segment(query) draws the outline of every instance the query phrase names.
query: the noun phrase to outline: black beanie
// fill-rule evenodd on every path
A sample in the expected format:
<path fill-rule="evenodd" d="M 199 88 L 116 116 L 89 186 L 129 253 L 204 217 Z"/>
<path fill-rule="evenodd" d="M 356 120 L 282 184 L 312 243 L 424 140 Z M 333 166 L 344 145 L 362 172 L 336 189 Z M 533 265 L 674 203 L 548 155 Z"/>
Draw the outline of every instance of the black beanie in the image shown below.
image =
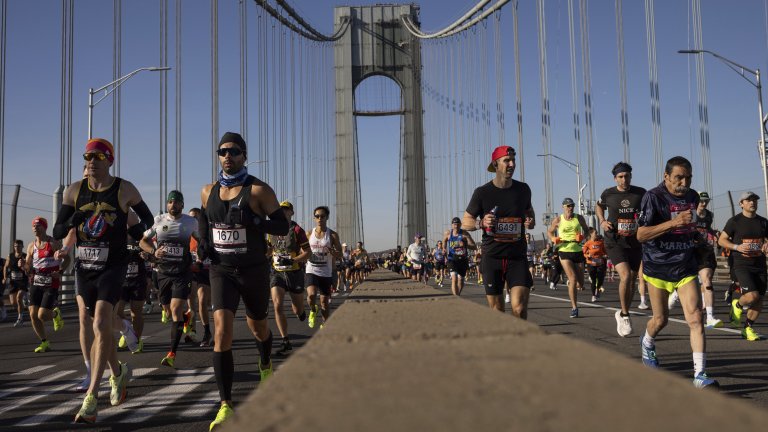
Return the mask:
<path fill-rule="evenodd" d="M 238 145 L 243 152 L 247 151 L 246 142 L 240 134 L 233 132 L 226 132 L 221 138 L 218 146 L 221 147 L 224 143 L 231 142 Z"/>

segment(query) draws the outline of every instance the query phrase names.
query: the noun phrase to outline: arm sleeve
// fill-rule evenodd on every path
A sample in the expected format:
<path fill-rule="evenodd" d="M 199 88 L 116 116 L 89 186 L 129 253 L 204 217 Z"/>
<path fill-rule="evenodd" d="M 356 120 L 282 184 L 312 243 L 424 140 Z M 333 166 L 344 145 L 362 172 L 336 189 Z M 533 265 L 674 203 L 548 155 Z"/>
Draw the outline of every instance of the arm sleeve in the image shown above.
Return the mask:
<path fill-rule="evenodd" d="M 153 225 L 154 219 L 151 212 L 145 202 L 143 200 L 131 207 L 134 211 L 139 217 L 140 221 L 138 225 L 144 225 L 140 228 L 142 232 Z M 135 228 L 137 233 L 139 228 Z M 135 226 L 130 229 L 134 229 Z"/>
<path fill-rule="evenodd" d="M 68 205 L 62 205 L 60 209 L 52 232 L 54 239 L 59 240 L 64 238 L 67 234 L 72 226 L 71 222 L 71 218 L 75 212 L 75 207 Z"/>
<path fill-rule="evenodd" d="M 269 216 L 269 220 L 261 220 L 258 226 L 259 226 L 261 230 L 268 234 L 284 236 L 288 234 L 289 230 L 289 223 L 282 209 L 280 207 Z"/>

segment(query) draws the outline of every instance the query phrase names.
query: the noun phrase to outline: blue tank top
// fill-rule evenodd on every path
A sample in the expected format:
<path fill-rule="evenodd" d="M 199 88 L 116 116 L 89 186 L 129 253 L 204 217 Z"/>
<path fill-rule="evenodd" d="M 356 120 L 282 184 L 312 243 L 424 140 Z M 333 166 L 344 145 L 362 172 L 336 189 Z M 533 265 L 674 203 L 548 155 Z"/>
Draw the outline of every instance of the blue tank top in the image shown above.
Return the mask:
<path fill-rule="evenodd" d="M 443 249 L 435 249 L 434 257 L 436 262 L 443 262 L 444 260 L 444 254 Z"/>
<path fill-rule="evenodd" d="M 463 230 L 459 229 L 458 234 L 454 236 L 452 230 L 447 242 L 448 256 L 448 260 L 452 261 L 456 259 L 467 259 L 466 248 L 460 244 L 460 243 L 463 238 Z"/>

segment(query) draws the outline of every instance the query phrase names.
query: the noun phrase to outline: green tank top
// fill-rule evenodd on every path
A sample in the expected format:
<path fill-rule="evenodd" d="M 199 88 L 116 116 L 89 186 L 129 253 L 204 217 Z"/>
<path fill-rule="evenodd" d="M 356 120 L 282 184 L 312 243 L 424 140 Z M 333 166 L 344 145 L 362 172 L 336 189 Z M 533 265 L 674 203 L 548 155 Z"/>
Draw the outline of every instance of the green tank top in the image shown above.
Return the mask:
<path fill-rule="evenodd" d="M 560 221 L 558 225 L 558 231 L 560 239 L 565 243 L 559 245 L 558 250 L 562 252 L 581 252 L 582 250 L 581 245 L 576 241 L 578 233 L 583 235 L 581 226 L 576 215 L 574 215 L 570 220 L 566 220 L 562 214 L 560 217 Z"/>

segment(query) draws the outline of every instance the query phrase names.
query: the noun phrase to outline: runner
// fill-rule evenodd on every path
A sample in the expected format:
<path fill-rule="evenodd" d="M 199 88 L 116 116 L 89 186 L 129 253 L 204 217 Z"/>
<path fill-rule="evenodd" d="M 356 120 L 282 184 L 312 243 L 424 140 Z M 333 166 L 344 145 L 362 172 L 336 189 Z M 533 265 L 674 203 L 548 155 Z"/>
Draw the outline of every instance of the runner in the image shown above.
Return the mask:
<path fill-rule="evenodd" d="M 188 314 L 183 314 L 182 309 L 190 296 L 192 279 L 190 268 L 192 261 L 190 250 L 190 240 L 194 238 L 199 241 L 197 220 L 191 216 L 183 213 L 184 197 L 180 191 L 173 190 L 168 193 L 166 201 L 166 208 L 167 212 L 155 217 L 153 226 L 145 232 L 140 244 L 142 250 L 157 260 L 159 297 L 162 306 L 169 309 L 173 323 L 171 329 L 170 352 L 161 360 L 161 364 L 175 369 L 176 354 L 184 328 L 192 321 L 192 311 Z"/>
<path fill-rule="evenodd" d="M 584 268 L 583 270 L 584 257 L 582 251 L 581 244 L 588 229 L 587 225 L 583 217 L 574 213 L 575 202 L 570 198 L 565 198 L 562 203 L 564 211 L 560 217 L 554 219 L 548 230 L 548 234 L 558 250 L 559 261 L 568 279 L 568 289 L 571 305 L 570 318 L 578 318 L 579 314 L 577 302 L 577 290 L 583 289 Z M 554 235 L 557 230 L 558 235 Z"/>
<path fill-rule="evenodd" d="M 743 328 L 741 334 L 743 338 L 749 341 L 756 341 L 762 338 L 753 330 L 753 325 L 762 310 L 764 297 L 768 283 L 768 271 L 766 265 L 766 253 L 768 253 L 768 220 L 757 214 L 757 207 L 759 198 L 754 192 L 745 192 L 740 196 L 739 203 L 743 213 L 730 218 L 727 222 L 719 237 L 719 245 L 733 251 L 733 269 L 741 288 L 741 295 L 739 299 L 732 300 L 730 313 L 732 326 L 739 327 L 742 321 L 743 310 L 747 310 Z"/>
<path fill-rule="evenodd" d="M 503 295 L 505 284 L 510 287 L 511 297 L 511 313 L 518 318 L 527 319 L 527 308 L 530 290 L 533 285 L 532 277 L 527 267 L 525 230 L 533 229 L 535 216 L 531 203 L 531 190 L 527 184 L 512 179 L 516 166 L 515 150 L 508 146 L 500 146 L 493 150 L 487 171 L 496 174 L 491 181 L 475 189 L 463 217 L 462 228 L 469 230 L 483 229 L 481 249 L 483 255 L 481 272 L 485 283 L 486 298 L 490 308 L 503 312 L 505 308 Z"/>
<path fill-rule="evenodd" d="M 21 327 L 23 324 L 23 300 L 28 292 L 28 276 L 24 270 L 23 266 L 19 266 L 19 262 L 26 262 L 26 254 L 24 251 L 24 246 L 23 241 L 16 239 L 14 243 L 13 251 L 5 262 L 3 273 L 4 277 L 3 282 L 3 286 L 9 286 L 9 296 L 11 305 L 16 307 L 17 313 L 17 319 L 13 327 Z"/>
<path fill-rule="evenodd" d="M 631 185 L 632 175 L 632 167 L 628 163 L 620 162 L 614 165 L 612 172 L 616 186 L 605 189 L 602 193 L 596 209 L 596 213 L 601 227 L 605 234 L 605 244 L 608 256 L 612 262 L 611 281 L 614 268 L 619 276 L 619 290 L 620 310 L 615 313 L 615 318 L 617 325 L 617 333 L 622 337 L 629 336 L 633 332 L 629 311 L 634 295 L 635 283 L 642 258 L 642 247 L 637 240 L 637 222 L 641 201 L 646 190 L 640 187 Z M 608 217 L 604 216 L 607 209 Z"/>
<path fill-rule="evenodd" d="M 407 253 L 409 259 L 411 263 L 412 272 L 411 273 L 411 279 L 418 282 L 423 279 L 425 284 L 427 283 L 426 270 L 426 264 L 427 252 L 422 244 L 423 235 L 420 233 L 416 233 L 413 243 L 408 246 Z"/>
<path fill-rule="evenodd" d="M 352 275 L 352 285 L 353 287 L 360 284 L 364 279 L 364 269 L 366 262 L 367 264 L 368 256 L 367 251 L 363 247 L 363 242 L 358 241 L 355 248 L 351 254 L 354 264 Z"/>
<path fill-rule="evenodd" d="M 699 278 L 704 305 L 706 313 L 706 328 L 718 328 L 723 326 L 722 321 L 714 317 L 713 311 L 714 297 L 712 278 L 717 265 L 714 248 L 717 241 L 717 233 L 712 227 L 714 216 L 712 212 L 707 209 L 710 199 L 707 192 L 702 192 L 698 195 L 700 200 L 696 212 L 696 227 L 701 235 L 701 239 L 697 245 L 697 257 L 699 265 Z"/>
<path fill-rule="evenodd" d="M 222 136 L 216 153 L 222 168 L 217 182 L 205 186 L 201 192 L 202 212 L 200 216 L 198 258 L 204 260 L 210 255 L 211 262 L 210 277 L 215 329 L 213 361 L 215 374 L 221 401 L 221 405 L 216 417 L 210 425 L 210 429 L 217 427 L 233 414 L 231 393 L 234 376 L 234 360 L 232 350 L 232 343 L 234 319 L 241 297 L 245 304 L 247 323 L 257 341 L 260 353 L 259 368 L 262 382 L 272 375 L 271 353 L 273 337 L 267 322 L 268 308 L 270 298 L 269 279 L 269 263 L 266 255 L 267 249 L 264 234 L 287 235 L 289 227 L 272 187 L 248 173 L 245 164 L 247 157 L 246 141 L 237 133 L 227 132 Z"/>
<path fill-rule="evenodd" d="M 663 182 L 646 193 L 642 199 L 638 224 L 637 239 L 643 246 L 643 277 L 648 283 L 653 315 L 647 324 L 646 332 L 640 341 L 643 364 L 653 368 L 659 367 L 655 346 L 655 338 L 668 323 L 669 313 L 667 302 L 669 294 L 677 288 L 686 320 L 689 326 L 694 370 L 693 384 L 698 388 L 718 386 L 718 382 L 706 375 L 705 333 L 701 313 L 701 296 L 696 284 L 698 270 L 695 256 L 694 241 L 697 236 L 693 215 L 699 200 L 698 194 L 690 188 L 692 176 L 691 164 L 687 159 L 677 156 L 668 160 L 665 167 Z"/>
<path fill-rule="evenodd" d="M 204 328 L 204 334 L 200 341 L 200 347 L 209 347 L 212 335 L 210 327 L 210 321 L 209 312 L 211 304 L 211 292 L 209 271 L 210 267 L 210 259 L 201 260 L 197 252 L 199 243 L 193 236 L 190 240 L 190 252 L 192 256 L 192 269 L 193 291 L 196 290 L 198 299 L 198 316 Z M 189 210 L 188 214 L 198 220 L 201 213 L 200 209 L 195 207 Z"/>
<path fill-rule="evenodd" d="M 282 346 L 277 354 L 286 355 L 293 351 L 288 334 L 288 323 L 283 307 L 286 290 L 290 296 L 292 309 L 302 323 L 306 318 L 306 313 L 304 309 L 304 272 L 303 265 L 310 256 L 311 252 L 305 231 L 292 218 L 294 212 L 293 205 L 288 201 L 284 201 L 279 204 L 289 222 L 289 230 L 286 236 L 269 235 L 268 239 L 269 251 L 272 257 L 272 269 L 270 281 L 272 299 L 275 315 L 275 320 L 282 339 Z"/>
<path fill-rule="evenodd" d="M 40 345 L 34 350 L 35 354 L 50 351 L 50 343 L 47 338 L 45 327 L 45 321 L 52 321 L 54 331 L 59 331 L 63 326 L 63 322 L 60 309 L 57 305 L 61 280 L 61 269 L 66 267 L 69 260 L 60 261 L 54 257 L 54 253 L 62 247 L 61 242 L 54 239 L 46 233 L 48 225 L 47 220 L 41 217 L 35 217 L 32 222 L 32 227 L 35 238 L 33 242 L 28 245 L 25 262 L 19 260 L 18 264 L 29 275 L 32 282 L 29 291 L 29 311 L 30 321 L 34 331 L 40 340 Z"/>
<path fill-rule="evenodd" d="M 650 307 L 646 301 L 646 295 L 647 291 L 646 286 L 646 282 L 643 276 L 643 267 L 641 263 L 638 273 L 638 291 L 640 295 L 640 303 L 637 308 L 641 310 L 646 310 Z"/>
<path fill-rule="evenodd" d="M 116 309 L 116 328 L 121 328 L 121 337 L 118 343 L 118 348 L 127 348 L 134 354 L 143 352 L 143 342 L 141 338 L 144 326 L 143 307 L 147 293 L 147 274 L 144 257 L 148 255 L 142 253 L 139 243 L 129 237 L 127 247 L 129 255 L 127 270 L 121 297 L 117 304 Z M 124 310 L 126 303 L 130 308 L 131 321 L 125 319 Z"/>
<path fill-rule="evenodd" d="M 432 253 L 434 260 L 435 276 L 435 280 L 439 287 L 443 287 L 443 281 L 445 276 L 446 264 L 445 266 L 446 258 L 446 250 L 444 249 L 442 240 L 438 240 L 435 248 Z"/>
<path fill-rule="evenodd" d="M 584 245 L 582 250 L 585 257 L 589 276 L 591 283 L 591 288 L 592 296 L 591 301 L 594 303 L 599 299 L 605 275 L 605 266 L 606 252 L 603 238 L 597 232 L 595 228 L 589 227 L 588 232 L 589 239 Z"/>
<path fill-rule="evenodd" d="M 464 287 L 465 279 L 469 265 L 468 256 L 468 249 L 477 249 L 474 241 L 461 227 L 461 221 L 458 217 L 454 217 L 451 222 L 452 228 L 443 234 L 443 244 L 447 245 L 448 255 L 447 253 L 448 268 L 451 278 L 451 288 L 453 296 L 460 296 Z"/>
<path fill-rule="evenodd" d="M 344 274 L 344 291 L 352 291 L 353 287 L 352 279 L 353 277 L 354 265 L 351 254 L 351 251 L 346 243 L 342 243 L 342 257 L 341 261 Z"/>
<path fill-rule="evenodd" d="M 96 420 L 98 392 L 105 365 L 108 364 L 112 374 L 110 381 L 111 388 L 110 401 L 113 406 L 124 402 L 130 372 L 126 364 L 118 362 L 113 327 L 114 306 L 119 300 L 127 268 L 127 233 L 137 240 L 152 220 L 152 215 L 135 186 L 128 181 L 109 175 L 109 169 L 114 161 L 113 145 L 105 139 L 95 138 L 87 141 L 85 157 L 88 178 L 71 184 L 64 192 L 63 200 L 53 232 L 54 238 L 61 239 L 67 236 L 72 228 L 76 229 L 78 252 L 75 278 L 78 292 L 88 313 L 93 319 L 94 340 L 90 358 L 92 363 L 90 384 L 81 408 L 74 418 L 76 422 L 92 423 Z M 133 209 L 142 221 L 127 229 L 128 207 Z M 68 253 L 68 247 L 64 246 L 62 253 Z"/>
<path fill-rule="evenodd" d="M 542 277 L 546 283 L 550 284 L 550 288 L 552 288 L 554 284 L 551 284 L 552 262 L 552 245 L 549 243 L 547 243 L 544 250 L 541 252 L 540 256 L 542 272 Z"/>
<path fill-rule="evenodd" d="M 331 296 L 333 260 L 342 258 L 341 247 L 337 233 L 326 226 L 330 213 L 330 209 L 324 205 L 314 208 L 313 214 L 316 224 L 308 237 L 311 255 L 306 266 L 305 284 L 307 288 L 308 301 L 310 308 L 308 324 L 311 329 L 316 325 L 317 311 L 316 299 L 318 291 L 320 292 L 320 310 L 323 320 L 320 326 L 322 329 L 329 316 L 329 300 Z M 358 247 L 352 254 L 356 262 L 364 263 L 367 258 L 367 252 L 362 247 L 362 242 L 357 242 Z"/>

